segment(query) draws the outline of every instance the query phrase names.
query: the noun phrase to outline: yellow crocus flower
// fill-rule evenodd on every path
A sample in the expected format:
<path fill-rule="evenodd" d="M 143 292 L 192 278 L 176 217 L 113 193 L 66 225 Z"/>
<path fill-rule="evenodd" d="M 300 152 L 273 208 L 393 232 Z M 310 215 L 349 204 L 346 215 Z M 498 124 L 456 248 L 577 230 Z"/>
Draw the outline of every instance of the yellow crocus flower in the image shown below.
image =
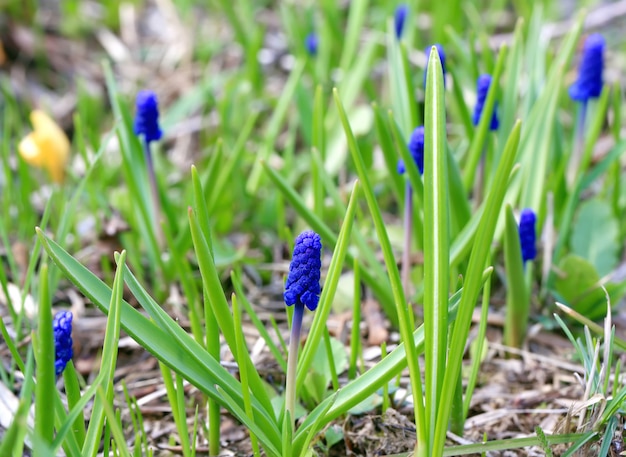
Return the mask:
<path fill-rule="evenodd" d="M 69 140 L 61 128 L 44 112 L 40 110 L 33 110 L 30 115 L 30 119 L 33 126 L 33 131 L 24 138 L 19 144 L 18 149 L 21 156 L 26 162 L 33 166 L 46 168 L 53 181 L 57 183 L 62 183 L 65 176 L 65 169 L 69 158 L 70 146 Z"/>

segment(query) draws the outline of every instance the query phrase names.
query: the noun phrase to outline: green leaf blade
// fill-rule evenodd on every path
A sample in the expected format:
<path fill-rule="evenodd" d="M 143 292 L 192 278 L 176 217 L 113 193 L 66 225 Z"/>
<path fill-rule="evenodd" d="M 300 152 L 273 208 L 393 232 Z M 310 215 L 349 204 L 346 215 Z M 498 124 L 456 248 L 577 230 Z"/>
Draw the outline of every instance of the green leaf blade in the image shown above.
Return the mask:
<path fill-rule="evenodd" d="M 431 448 L 446 361 L 447 346 L 449 276 L 449 208 L 445 113 L 444 84 L 441 62 L 436 47 L 431 48 L 427 74 L 424 139 L 425 143 L 424 155 L 424 317 L 426 366 L 425 371 L 425 391 L 426 427 L 429 433 L 427 448 L 430 454 Z"/>

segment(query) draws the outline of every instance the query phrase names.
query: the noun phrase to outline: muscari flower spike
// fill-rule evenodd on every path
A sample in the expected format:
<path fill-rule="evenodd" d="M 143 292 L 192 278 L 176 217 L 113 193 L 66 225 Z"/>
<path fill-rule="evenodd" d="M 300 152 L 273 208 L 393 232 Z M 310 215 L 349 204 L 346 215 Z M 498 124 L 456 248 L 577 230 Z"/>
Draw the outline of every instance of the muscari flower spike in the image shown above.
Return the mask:
<path fill-rule="evenodd" d="M 522 253 L 522 259 L 524 263 L 535 258 L 537 254 L 536 247 L 536 234 L 535 232 L 536 216 L 532 209 L 526 208 L 521 211 L 519 226 L 519 234 Z"/>
<path fill-rule="evenodd" d="M 157 96 L 153 91 L 147 90 L 142 90 L 137 94 L 136 101 L 136 115 L 134 123 L 134 133 L 139 136 L 143 135 L 146 143 L 158 140 L 162 138 L 162 131 L 158 122 L 159 118 L 158 103 Z"/>
<path fill-rule="evenodd" d="M 315 32 L 311 32 L 306 36 L 305 41 L 305 46 L 306 50 L 310 56 L 315 56 L 317 55 L 318 47 L 318 38 L 316 33 Z"/>
<path fill-rule="evenodd" d="M 44 112 L 40 110 L 33 110 L 30 115 L 30 119 L 34 130 L 19 142 L 18 149 L 20 156 L 29 164 L 33 166 L 45 168 L 48 172 L 52 180 L 57 183 L 62 183 L 65 177 L 65 169 L 69 159 L 70 145 L 68 138 L 60 127 Z"/>
<path fill-rule="evenodd" d="M 477 83 L 477 102 L 474 111 L 472 120 L 475 127 L 479 124 L 484 106 L 492 80 L 491 74 L 484 74 L 479 76 Z M 498 129 L 499 125 L 499 122 L 497 114 L 497 103 L 494 107 L 489 129 L 493 131 Z"/>
<path fill-rule="evenodd" d="M 305 231 L 296 238 L 293 254 L 285 287 L 284 299 L 287 306 L 291 306 L 298 303 L 303 304 L 311 311 L 315 310 L 319 302 L 320 288 L 321 252 L 322 245 L 320 236 L 316 233 L 312 231 Z"/>
<path fill-rule="evenodd" d="M 424 126 L 420 126 L 415 128 L 410 137 L 408 144 L 408 149 L 412 156 L 421 174 L 423 174 L 424 166 Z M 397 167 L 398 174 L 404 174 L 406 170 L 405 164 L 402 159 L 399 159 Z"/>
<path fill-rule="evenodd" d="M 72 359 L 73 355 L 72 324 L 72 313 L 68 311 L 62 311 L 55 314 L 53 321 L 53 327 L 55 346 L 55 369 L 56 375 L 60 375 L 65 368 L 68 362 Z"/>
<path fill-rule="evenodd" d="M 570 86 L 569 91 L 569 95 L 573 100 L 585 103 L 591 98 L 596 98 L 600 96 L 603 85 L 603 78 L 604 56 L 605 41 L 603 36 L 599 34 L 592 34 L 587 37 L 585 42 L 577 79 L 575 83 Z"/>
<path fill-rule="evenodd" d="M 436 43 L 431 46 L 429 46 L 425 49 L 426 59 L 426 69 L 424 73 L 424 77 L 423 84 L 425 89 L 426 85 L 428 64 L 430 58 L 430 54 L 432 50 L 432 46 L 435 46 L 439 55 L 440 60 L 442 68 L 444 83 L 444 88 L 445 86 L 446 65 L 445 67 L 446 56 L 442 45 Z"/>
<path fill-rule="evenodd" d="M 395 11 L 394 18 L 394 23 L 396 36 L 398 40 L 401 39 L 403 33 L 404 27 L 409 10 L 408 5 L 403 3 L 398 5 Z"/>

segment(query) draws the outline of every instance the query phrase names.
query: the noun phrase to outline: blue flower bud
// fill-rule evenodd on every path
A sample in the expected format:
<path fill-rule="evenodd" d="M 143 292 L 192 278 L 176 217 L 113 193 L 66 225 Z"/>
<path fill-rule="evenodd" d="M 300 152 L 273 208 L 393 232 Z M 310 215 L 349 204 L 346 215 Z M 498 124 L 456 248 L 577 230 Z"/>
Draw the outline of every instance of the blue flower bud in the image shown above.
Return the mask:
<path fill-rule="evenodd" d="M 426 59 L 426 69 L 424 73 L 424 77 L 423 84 L 425 89 L 426 85 L 428 64 L 430 58 L 430 54 L 432 50 L 432 46 L 435 46 L 439 55 L 440 60 L 444 79 L 444 88 L 445 86 L 446 65 L 445 67 L 446 56 L 443 48 L 441 44 L 436 43 L 431 46 L 429 46 L 425 49 Z"/>
<path fill-rule="evenodd" d="M 407 4 L 402 3 L 398 5 L 395 11 L 394 20 L 395 31 L 397 39 L 401 39 L 403 32 L 406 19 L 407 15 L 408 15 L 409 9 Z"/>
<path fill-rule="evenodd" d="M 314 311 L 318 305 L 320 290 L 321 250 L 322 246 L 320 236 L 316 233 L 312 231 L 305 231 L 296 238 L 293 254 L 285 287 L 284 298 L 286 305 L 290 306 L 299 303 L 304 304 L 309 310 Z"/>
<path fill-rule="evenodd" d="M 55 314 L 53 321 L 53 327 L 55 346 L 55 369 L 56 375 L 60 375 L 64 371 L 66 364 L 73 358 L 73 342 L 71 334 L 72 332 L 72 313 L 68 311 L 62 311 Z"/>
<path fill-rule="evenodd" d="M 421 174 L 423 174 L 424 166 L 424 127 L 419 125 L 412 133 L 407 146 Z M 403 160 L 399 160 L 397 167 L 398 174 L 402 174 L 406 171 L 404 161 Z"/>
<path fill-rule="evenodd" d="M 477 81 L 477 101 L 473 115 L 473 123 L 476 127 L 479 124 L 484 106 L 492 80 L 492 77 L 488 74 L 482 74 Z M 497 103 L 494 107 L 490 125 L 490 130 L 497 130 L 499 126 L 499 122 L 497 114 Z"/>
<path fill-rule="evenodd" d="M 601 94 L 603 83 L 604 51 L 605 45 L 605 41 L 602 35 L 598 34 L 593 34 L 588 36 L 585 42 L 577 80 L 569 89 L 569 94 L 572 99 L 576 101 L 586 102 L 591 98 L 597 98 Z"/>
<path fill-rule="evenodd" d="M 162 133 L 158 121 L 159 116 L 157 96 L 154 92 L 147 90 L 142 90 L 137 94 L 136 101 L 136 115 L 134 123 L 134 133 L 139 136 L 144 134 L 144 138 L 147 143 L 161 139 Z"/>
<path fill-rule="evenodd" d="M 311 32 L 306 36 L 305 41 L 305 47 L 309 55 L 313 56 L 317 56 L 318 46 L 318 38 L 315 32 Z"/>
<path fill-rule="evenodd" d="M 532 209 L 526 208 L 521 211 L 519 226 L 519 233 L 522 255 L 522 259 L 524 263 L 535 258 L 537 254 L 536 247 L 536 234 L 535 232 L 536 216 Z"/>

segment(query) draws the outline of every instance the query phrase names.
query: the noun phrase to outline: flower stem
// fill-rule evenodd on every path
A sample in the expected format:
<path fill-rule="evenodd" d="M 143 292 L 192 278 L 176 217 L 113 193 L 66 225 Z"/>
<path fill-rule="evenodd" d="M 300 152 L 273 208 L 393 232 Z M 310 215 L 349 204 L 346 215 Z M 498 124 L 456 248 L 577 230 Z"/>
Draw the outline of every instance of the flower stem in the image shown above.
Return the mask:
<path fill-rule="evenodd" d="M 157 244 L 162 248 L 164 244 L 163 241 L 164 239 L 161 225 L 162 219 L 160 202 L 154 166 L 150 146 L 150 142 L 144 140 L 143 144 L 144 146 L 144 152 L 147 164 L 150 187 L 155 220 Z"/>
<path fill-rule="evenodd" d="M 295 390 L 296 382 L 297 361 L 300 339 L 304 309 L 304 304 L 299 300 L 295 303 L 292 320 L 292 324 L 288 355 L 287 372 L 286 377 L 285 410 L 285 418 L 288 412 L 293 427 L 295 418 L 294 416 L 295 412 L 296 394 Z"/>
<path fill-rule="evenodd" d="M 587 105 L 588 105 L 587 101 L 583 101 L 578 116 L 576 131 L 576 135 L 574 143 L 571 157 L 567 174 L 567 183 L 570 190 L 574 185 L 582 157 L 584 146 L 584 139 Z"/>
<path fill-rule="evenodd" d="M 410 267 L 411 242 L 413 213 L 412 194 L 412 186 L 407 181 L 405 189 L 404 223 L 404 248 L 402 256 L 402 281 L 404 292 L 406 297 L 409 297 Z"/>

